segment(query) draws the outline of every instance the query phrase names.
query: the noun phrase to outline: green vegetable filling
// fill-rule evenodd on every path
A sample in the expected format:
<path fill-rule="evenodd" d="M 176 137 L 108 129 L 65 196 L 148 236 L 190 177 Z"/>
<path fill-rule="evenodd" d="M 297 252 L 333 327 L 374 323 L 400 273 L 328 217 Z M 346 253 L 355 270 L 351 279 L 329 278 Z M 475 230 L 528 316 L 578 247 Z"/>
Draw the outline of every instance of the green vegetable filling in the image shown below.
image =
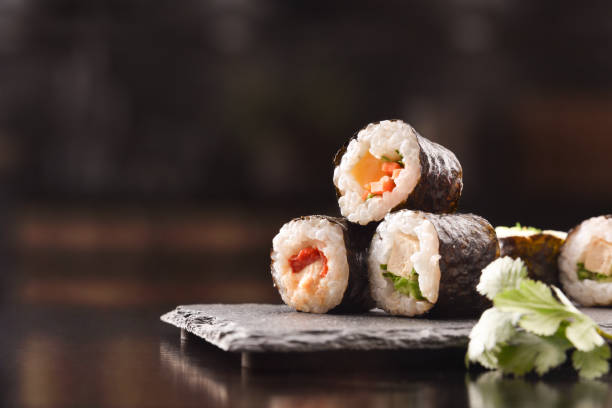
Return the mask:
<path fill-rule="evenodd" d="M 381 156 L 381 160 L 385 162 L 395 162 L 401 165 L 403 169 L 404 165 L 403 160 L 403 156 L 397 148 L 395 151 L 399 156 L 399 159 L 395 160 L 392 159 L 387 156 L 383 155 Z"/>
<path fill-rule="evenodd" d="M 400 156 L 400 159 L 396 161 L 398 162 L 396 163 L 400 164 L 403 168 L 404 167 L 403 158 L 404 158 L 403 156 L 398 149 L 395 149 L 396 153 Z"/>
<path fill-rule="evenodd" d="M 410 274 L 409 278 L 402 277 L 395 274 L 391 272 L 387 271 L 387 266 L 385 263 L 380 265 L 381 270 L 386 271 L 382 273 L 383 277 L 391 279 L 393 283 L 395 290 L 407 296 L 412 297 L 417 300 L 427 300 L 422 294 L 419 286 L 418 279 L 418 274 L 414 268 L 412 270 Z"/>
<path fill-rule="evenodd" d="M 515 230 L 524 231 L 528 231 L 536 233 L 541 233 L 542 231 L 543 230 L 534 227 L 524 226 L 520 226 L 522 225 L 518 222 L 516 222 L 516 224 L 512 227 L 510 227 L 510 229 Z"/>
<path fill-rule="evenodd" d="M 586 269 L 584 263 L 578 261 L 577 266 L 577 275 L 579 280 L 583 280 L 587 279 L 596 281 L 601 282 L 612 282 L 612 276 L 610 276 L 595 272 Z"/>

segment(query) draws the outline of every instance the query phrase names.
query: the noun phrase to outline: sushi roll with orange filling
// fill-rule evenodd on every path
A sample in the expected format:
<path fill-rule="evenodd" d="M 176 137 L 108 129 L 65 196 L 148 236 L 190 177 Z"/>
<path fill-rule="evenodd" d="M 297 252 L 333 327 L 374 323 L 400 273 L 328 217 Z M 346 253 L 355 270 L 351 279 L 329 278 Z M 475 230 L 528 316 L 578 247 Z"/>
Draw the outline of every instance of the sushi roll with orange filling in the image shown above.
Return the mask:
<path fill-rule="evenodd" d="M 342 215 L 352 222 L 363 225 L 383 219 L 391 211 L 405 208 L 438 213 L 450 213 L 456 210 L 463 186 L 461 165 L 455 155 L 447 149 L 421 136 L 409 125 L 400 120 L 387 120 L 367 125 L 338 152 L 334 159 L 335 168 L 333 178 Z"/>
<path fill-rule="evenodd" d="M 369 295 L 365 254 L 366 249 L 357 235 L 363 233 L 342 219 L 316 215 L 294 219 L 283 226 L 273 240 L 271 271 L 274 283 L 285 303 L 298 311 L 315 313 L 342 312 L 355 313 L 369 310 L 374 305 Z"/>

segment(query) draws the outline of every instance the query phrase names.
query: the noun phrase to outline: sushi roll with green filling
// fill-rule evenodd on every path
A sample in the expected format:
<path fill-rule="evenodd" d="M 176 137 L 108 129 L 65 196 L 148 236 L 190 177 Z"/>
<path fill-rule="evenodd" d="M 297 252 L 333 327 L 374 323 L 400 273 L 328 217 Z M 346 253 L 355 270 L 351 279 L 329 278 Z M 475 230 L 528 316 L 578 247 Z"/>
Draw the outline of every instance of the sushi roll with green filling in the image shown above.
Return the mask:
<path fill-rule="evenodd" d="M 378 227 L 372 241 L 368 257 L 368 274 L 372 296 L 377 306 L 391 314 L 407 316 L 430 315 L 438 317 L 476 317 L 489 306 L 488 300 L 476 291 L 482 269 L 499 256 L 499 245 L 493 228 L 484 218 L 471 214 L 435 214 L 417 211 L 402 210 L 387 215 Z"/>
<path fill-rule="evenodd" d="M 271 256 L 271 271 L 274 284 L 286 304 L 299 311 L 316 313 L 341 312 L 353 313 L 367 311 L 374 306 L 369 294 L 365 253 L 361 230 L 351 227 L 346 220 L 325 216 L 315 215 L 295 219 L 285 224 L 274 238 Z"/>
<path fill-rule="evenodd" d="M 363 225 L 383 219 L 388 212 L 404 208 L 441 213 L 450 213 L 455 211 L 463 188 L 461 165 L 455 155 L 447 149 L 421 136 L 409 125 L 400 120 L 386 120 L 381 122 L 369 124 L 339 150 L 334 159 L 335 168 L 333 178 L 338 197 L 338 201 L 341 212 L 349 221 Z"/>
<path fill-rule="evenodd" d="M 527 266 L 529 278 L 539 280 L 547 284 L 559 286 L 559 273 L 557 263 L 560 249 L 567 236 L 565 232 L 550 230 L 543 230 L 531 227 L 524 227 L 518 223 L 513 227 L 498 227 L 495 229 L 500 245 L 500 256 L 508 256 L 514 259 L 521 258 Z"/>
<path fill-rule="evenodd" d="M 584 306 L 612 306 L 612 215 L 605 215 L 587 219 L 570 231 L 560 253 L 558 264 L 560 272 L 560 279 L 565 292 L 572 298 Z"/>

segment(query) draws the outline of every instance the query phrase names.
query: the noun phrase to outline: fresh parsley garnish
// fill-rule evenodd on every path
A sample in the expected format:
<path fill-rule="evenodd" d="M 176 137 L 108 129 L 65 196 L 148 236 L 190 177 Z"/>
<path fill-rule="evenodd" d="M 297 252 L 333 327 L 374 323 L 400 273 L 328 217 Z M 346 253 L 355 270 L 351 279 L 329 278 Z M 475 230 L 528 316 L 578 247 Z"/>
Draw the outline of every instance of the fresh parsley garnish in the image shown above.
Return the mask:
<path fill-rule="evenodd" d="M 566 351 L 573 349 L 572 356 L 573 366 L 583 378 L 596 378 L 608 372 L 609 368 L 610 349 L 604 338 L 612 339 L 610 335 L 602 331 L 592 319 L 578 310 L 563 293 L 560 289 L 527 278 L 527 270 L 522 260 L 505 257 L 494 261 L 483 270 L 477 289 L 480 293 L 493 301 L 494 306 L 483 313 L 480 319 L 471 331 L 466 361 L 477 362 L 485 367 L 520 376 L 534 370 L 541 375 L 562 364 L 567 358 Z"/>
<path fill-rule="evenodd" d="M 577 276 L 579 280 L 583 280 L 587 279 L 596 281 L 601 282 L 612 282 L 612 276 L 607 275 L 595 272 L 586 269 L 584 263 L 578 261 L 577 266 Z"/>
<path fill-rule="evenodd" d="M 392 160 L 386 156 L 384 155 L 382 155 L 381 157 L 381 161 L 382 160 L 385 162 L 393 162 L 393 160 Z"/>
<path fill-rule="evenodd" d="M 409 278 L 403 277 L 387 271 L 387 264 L 381 264 L 380 268 L 386 272 L 382 273 L 383 277 L 391 279 L 393 283 L 395 290 L 405 295 L 412 297 L 417 300 L 427 300 L 422 294 L 419 286 L 418 279 L 418 274 L 414 268 L 412 270 L 410 274 Z"/>

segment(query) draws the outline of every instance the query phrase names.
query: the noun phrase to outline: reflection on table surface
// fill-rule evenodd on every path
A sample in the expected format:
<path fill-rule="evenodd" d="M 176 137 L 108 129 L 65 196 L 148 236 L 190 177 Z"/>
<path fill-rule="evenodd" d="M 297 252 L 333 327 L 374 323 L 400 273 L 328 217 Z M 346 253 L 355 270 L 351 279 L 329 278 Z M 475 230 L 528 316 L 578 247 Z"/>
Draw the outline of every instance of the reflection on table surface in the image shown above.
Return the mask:
<path fill-rule="evenodd" d="M 432 367 L 418 366 L 395 367 L 389 370 L 285 371 L 241 369 L 239 355 L 224 352 L 192 338 L 181 340 L 179 331 L 158 321 L 158 311 L 91 311 L 68 309 L 30 310 L 3 313 L 1 317 L 6 324 L 2 336 L 1 395 L 1 406 L 45 407 L 86 406 L 144 406 L 269 407 L 404 406 L 432 407 L 451 406 L 488 407 L 602 407 L 612 404 L 611 375 L 600 381 L 577 381 L 571 370 L 559 370 L 543 380 L 504 378 L 497 372 L 467 371 L 459 365 L 446 366 L 441 361 Z"/>

